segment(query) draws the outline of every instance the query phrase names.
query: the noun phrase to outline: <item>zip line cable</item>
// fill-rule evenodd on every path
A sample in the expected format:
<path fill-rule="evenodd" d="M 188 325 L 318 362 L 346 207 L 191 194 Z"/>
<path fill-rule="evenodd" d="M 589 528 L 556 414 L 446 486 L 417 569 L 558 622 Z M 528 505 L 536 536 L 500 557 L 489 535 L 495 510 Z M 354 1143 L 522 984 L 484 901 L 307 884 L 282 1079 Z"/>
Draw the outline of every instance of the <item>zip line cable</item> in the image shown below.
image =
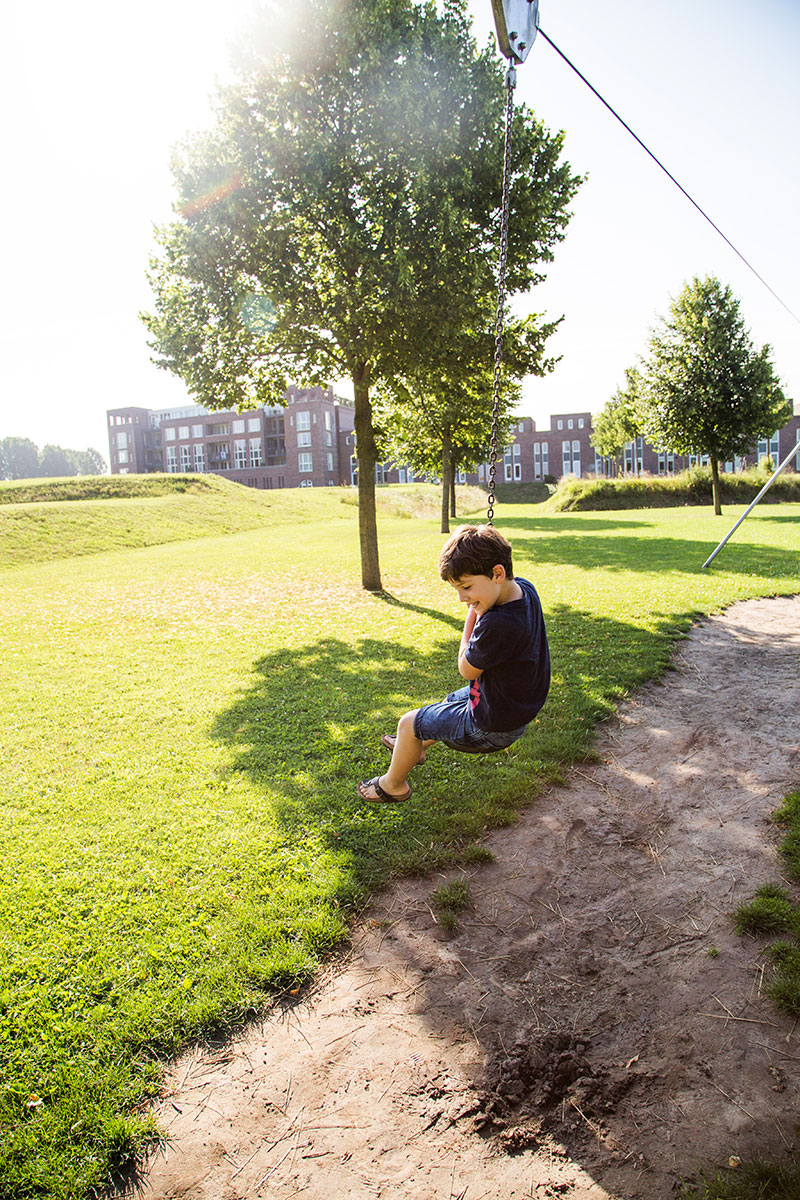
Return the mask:
<path fill-rule="evenodd" d="M 657 165 L 668 177 L 763 285 L 794 320 L 800 325 L 800 319 L 789 307 L 755 268 L 722 231 L 710 217 L 619 114 L 543 30 L 539 26 L 538 33 L 553 49 L 620 123 Z"/>

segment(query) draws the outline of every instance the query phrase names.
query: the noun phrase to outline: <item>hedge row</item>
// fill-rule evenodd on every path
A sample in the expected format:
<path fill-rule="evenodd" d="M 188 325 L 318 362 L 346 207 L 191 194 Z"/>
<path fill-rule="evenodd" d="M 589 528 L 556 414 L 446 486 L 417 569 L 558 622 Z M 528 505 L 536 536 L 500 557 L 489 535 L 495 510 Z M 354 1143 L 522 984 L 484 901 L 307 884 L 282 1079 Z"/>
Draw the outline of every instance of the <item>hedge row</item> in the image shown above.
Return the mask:
<path fill-rule="evenodd" d="M 551 511 L 584 511 L 712 504 L 712 478 L 710 468 L 695 467 L 673 476 L 643 477 L 628 477 L 596 480 L 568 478 L 561 481 L 550 503 Z M 771 472 L 762 468 L 753 468 L 746 472 L 721 475 L 721 501 L 728 504 L 749 504 L 769 479 Z M 800 502 L 800 475 L 784 473 L 774 482 L 767 495 L 770 502 Z"/>

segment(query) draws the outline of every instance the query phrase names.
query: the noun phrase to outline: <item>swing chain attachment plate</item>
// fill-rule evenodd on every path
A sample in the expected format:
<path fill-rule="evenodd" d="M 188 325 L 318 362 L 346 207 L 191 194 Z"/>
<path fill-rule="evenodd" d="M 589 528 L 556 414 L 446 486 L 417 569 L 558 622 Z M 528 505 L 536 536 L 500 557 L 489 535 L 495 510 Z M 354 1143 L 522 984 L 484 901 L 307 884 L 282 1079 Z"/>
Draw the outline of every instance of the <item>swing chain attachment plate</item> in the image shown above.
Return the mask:
<path fill-rule="evenodd" d="M 523 63 L 531 49 L 539 27 L 538 0 L 492 0 L 492 4 L 499 47 L 503 56 L 511 62 Z"/>

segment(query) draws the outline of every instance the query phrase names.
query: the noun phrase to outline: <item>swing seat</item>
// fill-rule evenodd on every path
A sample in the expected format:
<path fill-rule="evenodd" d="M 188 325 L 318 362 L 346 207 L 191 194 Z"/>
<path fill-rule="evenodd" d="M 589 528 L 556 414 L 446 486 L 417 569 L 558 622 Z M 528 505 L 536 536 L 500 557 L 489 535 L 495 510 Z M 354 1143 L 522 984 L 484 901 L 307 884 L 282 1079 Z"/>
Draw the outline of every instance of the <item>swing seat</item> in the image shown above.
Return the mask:
<path fill-rule="evenodd" d="M 480 755 L 496 753 L 508 749 L 508 747 L 474 748 L 467 748 L 461 745 L 442 739 L 442 744 L 455 751 L 467 754 Z"/>

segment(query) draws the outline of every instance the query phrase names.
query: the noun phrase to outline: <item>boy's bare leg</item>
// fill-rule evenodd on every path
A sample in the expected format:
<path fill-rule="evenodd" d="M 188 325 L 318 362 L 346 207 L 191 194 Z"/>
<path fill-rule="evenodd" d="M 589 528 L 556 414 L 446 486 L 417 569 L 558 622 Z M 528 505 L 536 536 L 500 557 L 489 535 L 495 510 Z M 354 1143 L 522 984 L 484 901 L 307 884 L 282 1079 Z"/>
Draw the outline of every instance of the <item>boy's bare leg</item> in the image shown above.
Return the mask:
<path fill-rule="evenodd" d="M 418 764 L 424 751 L 433 744 L 434 740 L 419 740 L 414 733 L 414 719 L 417 711 L 411 711 L 400 717 L 391 762 L 387 773 L 377 779 L 382 789 L 390 795 L 402 796 L 409 790 L 408 775 L 412 768 Z"/>

